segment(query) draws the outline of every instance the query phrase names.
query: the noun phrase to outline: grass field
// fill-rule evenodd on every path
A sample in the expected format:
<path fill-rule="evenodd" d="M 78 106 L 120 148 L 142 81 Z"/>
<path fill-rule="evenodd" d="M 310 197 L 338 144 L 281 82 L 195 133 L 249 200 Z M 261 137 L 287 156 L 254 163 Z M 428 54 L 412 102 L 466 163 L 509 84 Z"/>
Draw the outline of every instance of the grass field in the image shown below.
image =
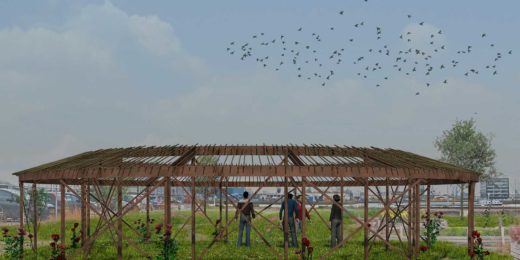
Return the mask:
<path fill-rule="evenodd" d="M 253 230 L 251 236 L 252 248 L 242 247 L 237 249 L 236 242 L 238 226 L 236 222 L 231 223 L 229 239 L 227 243 L 223 241 L 215 243 L 203 259 L 275 259 L 277 254 L 283 255 L 283 234 L 279 228 L 270 224 L 267 220 L 257 217 L 253 224 L 271 244 L 277 253 L 272 251 Z M 330 233 L 314 211 L 311 216 L 311 221 L 306 225 L 307 235 L 315 249 L 314 255 L 316 259 L 327 251 L 330 246 Z M 124 241 L 124 259 L 147 259 L 140 254 L 157 255 L 160 249 L 155 243 L 151 242 L 146 243 L 138 241 L 138 236 L 130 230 L 127 226 L 123 225 L 124 234 L 138 245 L 139 250 Z M 59 233 L 59 223 L 50 222 L 42 223 L 38 231 L 39 243 L 38 256 L 28 249 L 25 259 L 49 259 L 50 253 L 50 234 Z M 438 242 L 433 249 L 421 254 L 419 259 L 467 259 L 467 252 L 465 247 L 459 247 L 446 242 Z M 112 240 L 111 232 L 106 232 L 97 239 L 91 253 L 90 259 L 116 259 L 115 234 Z M 213 226 L 203 215 L 199 214 L 196 219 L 197 254 L 201 254 L 208 246 L 212 239 Z M 329 259 L 362 259 L 363 255 L 362 236 L 362 231 L 357 233 L 347 245 L 334 253 Z M 177 240 L 179 244 L 178 259 L 188 259 L 191 255 L 191 231 L 189 222 L 178 235 Z M 404 259 L 403 255 L 395 251 L 386 251 L 382 242 L 377 242 L 372 246 L 370 259 Z M 189 211 L 174 211 L 173 216 L 173 233 L 175 234 L 189 217 Z M 144 220 L 145 214 L 136 212 L 128 215 L 124 220 L 133 225 L 137 219 Z M 345 218 L 345 236 L 357 227 L 350 218 Z M 77 249 L 71 249 L 66 251 L 69 259 L 82 259 L 81 252 Z M 278 212 L 268 212 L 263 215 L 277 224 Z M 162 222 L 162 212 L 152 212 L 152 217 L 156 223 Z M 207 212 L 213 223 L 218 217 L 218 212 L 212 209 Z M 70 229 L 76 220 L 68 220 L 67 225 L 67 241 L 69 241 L 71 233 Z M 509 256 L 493 254 L 487 259 L 510 259 Z M 291 259 L 297 259 L 296 249 L 292 248 L 289 255 Z M 91 223 L 92 231 L 96 228 L 98 218 L 92 218 Z M 328 211 L 320 209 L 320 214 L 327 219 Z M 406 245 L 401 245 L 396 242 L 392 242 L 397 248 L 405 249 Z M 357 216 L 362 214 L 358 211 L 353 211 Z M 11 227 L 12 231 L 16 227 Z"/>

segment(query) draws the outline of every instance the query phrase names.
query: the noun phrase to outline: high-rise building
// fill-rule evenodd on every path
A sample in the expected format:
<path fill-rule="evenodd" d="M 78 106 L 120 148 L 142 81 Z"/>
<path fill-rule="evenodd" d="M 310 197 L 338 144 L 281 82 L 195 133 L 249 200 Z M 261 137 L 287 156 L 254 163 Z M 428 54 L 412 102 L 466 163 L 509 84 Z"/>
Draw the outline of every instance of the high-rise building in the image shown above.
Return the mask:
<path fill-rule="evenodd" d="M 480 183 L 480 187 L 481 199 L 497 199 L 501 200 L 509 198 L 509 178 L 491 178 L 491 179 L 484 181 Z"/>

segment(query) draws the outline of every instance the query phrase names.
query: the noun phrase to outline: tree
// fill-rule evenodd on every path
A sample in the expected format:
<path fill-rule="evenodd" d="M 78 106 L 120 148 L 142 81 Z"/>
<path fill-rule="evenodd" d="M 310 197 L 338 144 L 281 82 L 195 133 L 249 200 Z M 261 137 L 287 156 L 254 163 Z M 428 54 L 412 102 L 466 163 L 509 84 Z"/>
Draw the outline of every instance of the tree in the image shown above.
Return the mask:
<path fill-rule="evenodd" d="M 458 120 L 453 124 L 452 128 L 443 132 L 442 136 L 437 138 L 434 144 L 436 148 L 441 154 L 441 160 L 479 173 L 482 180 L 498 175 L 495 168 L 495 159 L 496 155 L 491 143 L 493 137 L 491 134 L 486 135 L 476 129 L 476 123 L 474 119 L 470 119 L 462 121 Z M 463 215 L 463 195 L 464 185 L 460 185 L 461 197 L 461 218 Z"/>

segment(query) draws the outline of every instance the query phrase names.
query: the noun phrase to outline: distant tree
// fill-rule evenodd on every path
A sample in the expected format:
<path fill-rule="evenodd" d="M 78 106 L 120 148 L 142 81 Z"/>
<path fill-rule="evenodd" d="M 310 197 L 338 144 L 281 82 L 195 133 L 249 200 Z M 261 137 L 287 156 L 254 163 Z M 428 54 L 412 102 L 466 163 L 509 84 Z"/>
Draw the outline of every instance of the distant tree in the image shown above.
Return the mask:
<path fill-rule="evenodd" d="M 480 173 L 480 179 L 483 180 L 494 177 L 498 174 L 495 168 L 495 159 L 496 155 L 491 143 L 493 137 L 491 134 L 486 135 L 476 129 L 476 123 L 473 118 L 468 120 L 458 120 L 453 124 L 452 128 L 443 132 L 442 136 L 437 138 L 434 144 L 436 148 L 441 154 L 441 160 L 464 168 L 470 170 Z M 461 197 L 461 218 L 463 215 L 463 195 L 464 185 L 460 185 Z"/>

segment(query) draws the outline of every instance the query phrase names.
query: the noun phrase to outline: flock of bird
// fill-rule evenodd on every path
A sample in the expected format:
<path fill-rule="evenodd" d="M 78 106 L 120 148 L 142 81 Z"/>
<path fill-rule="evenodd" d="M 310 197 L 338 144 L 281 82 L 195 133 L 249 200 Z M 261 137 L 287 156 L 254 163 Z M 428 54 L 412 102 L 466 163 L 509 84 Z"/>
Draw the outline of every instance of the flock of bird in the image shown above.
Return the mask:
<path fill-rule="evenodd" d="M 512 50 L 499 51 L 493 42 L 489 41 L 486 32 L 476 36 L 482 41 L 477 48 L 469 44 L 455 51 L 450 51 L 446 43 L 443 31 L 427 24 L 423 21 L 413 21 L 414 17 L 409 14 L 404 18 L 411 24 L 415 26 L 389 38 L 381 26 L 369 26 L 368 21 L 361 21 L 351 24 L 348 31 L 341 27 L 330 26 L 320 32 L 308 30 L 303 27 L 296 28 L 293 32 L 271 36 L 263 32 L 252 35 L 249 40 L 241 43 L 232 40 L 226 48 L 227 54 L 238 57 L 241 61 L 252 61 L 258 63 L 261 67 L 277 71 L 286 70 L 294 73 L 295 77 L 305 80 L 315 80 L 322 86 L 326 86 L 336 74 L 349 72 L 379 88 L 392 79 L 401 76 L 408 77 L 420 82 L 427 88 L 436 84 L 448 84 L 448 78 L 459 73 L 467 77 L 484 74 L 497 75 L 499 63 L 504 56 L 513 54 Z M 469 55 L 484 54 L 491 55 L 487 64 L 468 64 L 472 59 L 466 59 Z M 340 66 L 346 63 L 354 67 L 347 69 Z M 345 18 L 344 11 L 338 11 L 337 15 Z M 372 39 L 362 39 L 363 33 Z M 392 40 L 399 43 L 391 45 Z M 333 42 L 325 42 L 328 38 Z M 338 45 L 332 49 L 330 45 Z"/>

